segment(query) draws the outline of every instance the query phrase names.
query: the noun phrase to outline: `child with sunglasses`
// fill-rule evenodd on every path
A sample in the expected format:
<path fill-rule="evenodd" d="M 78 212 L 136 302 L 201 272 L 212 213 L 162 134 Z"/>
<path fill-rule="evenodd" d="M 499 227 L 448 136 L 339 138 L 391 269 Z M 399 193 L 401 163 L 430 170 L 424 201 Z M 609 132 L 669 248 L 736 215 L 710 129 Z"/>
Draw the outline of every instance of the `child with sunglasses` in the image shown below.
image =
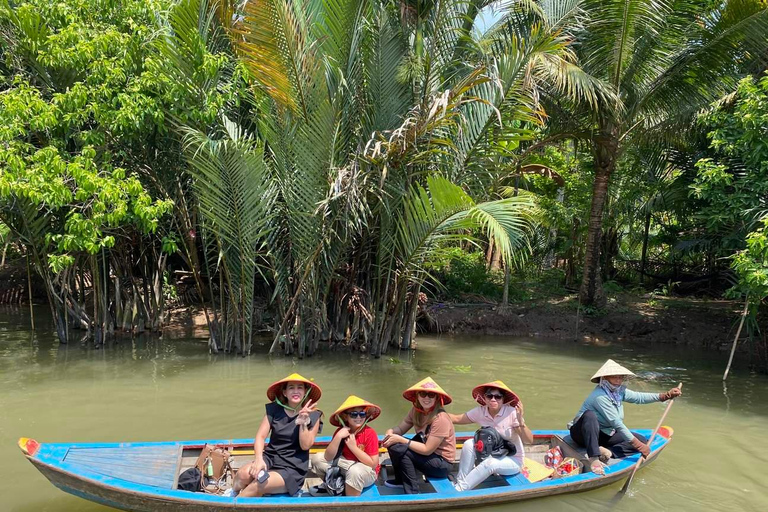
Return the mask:
<path fill-rule="evenodd" d="M 480 405 L 463 414 L 459 415 L 448 414 L 454 424 L 466 424 L 475 423 L 481 426 L 494 428 L 505 440 L 515 444 L 515 454 L 499 457 L 490 456 L 475 466 L 476 454 L 473 440 L 469 439 L 464 442 L 461 452 L 459 470 L 455 487 L 459 491 L 471 490 L 492 475 L 510 476 L 519 473 L 523 467 L 524 451 L 524 443 L 533 443 L 533 432 L 526 426 L 523 416 L 523 406 L 518 396 L 501 381 L 495 381 L 476 386 L 472 392 L 472 396 Z"/>
<path fill-rule="evenodd" d="M 430 378 L 426 378 L 405 391 L 402 396 L 414 405 L 399 425 L 386 431 L 386 435 L 382 443 L 388 450 L 394 471 L 394 478 L 385 482 L 386 487 L 402 488 L 406 494 L 419 494 L 419 483 L 421 479 L 415 470 L 422 471 L 427 477 L 446 478 L 452 469 L 455 456 L 455 431 L 450 418 L 443 408 L 453 400 Z M 412 440 L 402 436 L 412 428 L 418 433 Z"/>
<path fill-rule="evenodd" d="M 334 433 L 331 441 L 324 452 L 313 454 L 310 459 L 313 470 L 323 478 L 341 449 L 341 455 L 337 464 L 345 478 L 345 496 L 359 496 L 363 490 L 375 482 L 379 471 L 379 447 L 377 434 L 368 424 L 380 415 L 382 408 L 353 395 L 347 398 L 331 417 L 330 423 L 338 428 Z"/>

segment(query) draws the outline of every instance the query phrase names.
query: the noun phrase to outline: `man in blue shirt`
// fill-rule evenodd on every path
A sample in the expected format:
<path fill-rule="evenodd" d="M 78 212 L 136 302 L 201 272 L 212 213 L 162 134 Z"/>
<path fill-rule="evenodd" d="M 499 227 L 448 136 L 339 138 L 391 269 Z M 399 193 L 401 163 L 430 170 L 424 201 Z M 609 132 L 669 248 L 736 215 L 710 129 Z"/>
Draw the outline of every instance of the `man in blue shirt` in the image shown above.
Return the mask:
<path fill-rule="evenodd" d="M 650 450 L 645 437 L 631 432 L 624 424 L 623 402 L 642 404 L 664 401 L 680 396 L 682 391 L 676 387 L 664 393 L 642 393 L 628 390 L 624 384 L 626 379 L 634 375 L 630 370 L 609 359 L 590 380 L 598 385 L 584 402 L 572 422 L 568 424 L 572 440 L 586 448 L 590 463 L 590 468 L 595 474 L 604 475 L 604 467 L 601 461 L 606 461 L 611 457 L 621 458 L 639 452 L 645 457 L 649 456 Z"/>

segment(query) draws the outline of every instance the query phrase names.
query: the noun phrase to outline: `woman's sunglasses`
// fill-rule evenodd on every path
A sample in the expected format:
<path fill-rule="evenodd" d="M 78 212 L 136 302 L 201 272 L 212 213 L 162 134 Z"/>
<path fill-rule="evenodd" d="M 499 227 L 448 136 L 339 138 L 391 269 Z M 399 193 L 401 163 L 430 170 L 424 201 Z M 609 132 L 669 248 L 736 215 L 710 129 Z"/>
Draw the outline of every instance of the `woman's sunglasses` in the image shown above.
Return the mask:
<path fill-rule="evenodd" d="M 436 397 L 436 393 L 432 392 L 419 392 L 419 396 L 425 398 L 434 398 Z"/>
<path fill-rule="evenodd" d="M 351 411 L 353 412 L 348 412 L 347 415 L 348 417 L 353 419 L 358 418 L 365 418 L 366 416 L 366 412 L 364 411 Z"/>
<path fill-rule="evenodd" d="M 486 399 L 491 400 L 491 399 L 495 399 L 498 401 L 504 398 L 502 394 L 488 393 L 487 393 L 484 395 Z"/>

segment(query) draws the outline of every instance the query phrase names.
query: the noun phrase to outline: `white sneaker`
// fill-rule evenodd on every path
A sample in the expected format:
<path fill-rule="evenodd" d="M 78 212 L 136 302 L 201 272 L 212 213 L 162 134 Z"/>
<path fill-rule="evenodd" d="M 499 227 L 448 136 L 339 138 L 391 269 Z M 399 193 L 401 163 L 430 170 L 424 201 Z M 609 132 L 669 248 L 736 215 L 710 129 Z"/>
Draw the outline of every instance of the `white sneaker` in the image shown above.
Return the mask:
<path fill-rule="evenodd" d="M 232 487 L 223 492 L 222 495 L 224 497 L 236 497 L 237 495 Z"/>

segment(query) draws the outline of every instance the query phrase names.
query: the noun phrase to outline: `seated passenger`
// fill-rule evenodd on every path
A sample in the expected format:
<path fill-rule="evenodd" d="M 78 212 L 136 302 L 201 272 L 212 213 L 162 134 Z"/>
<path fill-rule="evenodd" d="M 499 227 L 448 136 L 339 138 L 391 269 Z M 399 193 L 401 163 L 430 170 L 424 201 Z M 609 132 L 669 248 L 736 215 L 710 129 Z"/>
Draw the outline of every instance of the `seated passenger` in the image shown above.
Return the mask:
<path fill-rule="evenodd" d="M 320 420 L 322 412 L 316 409 L 316 404 L 321 396 L 321 390 L 318 385 L 295 373 L 272 384 L 267 391 L 267 397 L 272 402 L 266 405 L 266 414 L 259 428 L 254 443 L 254 461 L 245 465 L 238 470 L 233 485 L 233 493 L 242 497 L 257 497 L 266 494 L 274 494 L 287 493 L 295 496 L 303 485 L 309 465 L 309 451 L 322 424 Z M 270 439 L 269 444 L 264 448 L 266 437 Z M 262 470 L 267 472 L 260 476 Z"/>
<path fill-rule="evenodd" d="M 341 455 L 337 464 L 345 478 L 345 486 L 344 495 L 349 496 L 359 496 L 364 489 L 374 483 L 379 471 L 379 446 L 377 433 L 367 424 L 380 416 L 381 408 L 356 396 L 349 396 L 330 418 L 330 423 L 338 428 L 324 452 L 314 454 L 310 457 L 312 468 L 323 478 L 341 449 Z"/>
<path fill-rule="evenodd" d="M 651 453 L 645 437 L 631 432 L 624 424 L 623 402 L 642 404 L 668 400 L 680 396 L 682 391 L 676 387 L 664 393 L 644 393 L 628 390 L 625 385 L 626 378 L 634 376 L 632 372 L 610 359 L 590 379 L 597 385 L 584 402 L 572 422 L 568 424 L 572 439 L 581 446 L 586 448 L 590 463 L 590 469 L 596 474 L 605 475 L 603 463 L 612 457 L 620 458 L 640 452 L 644 458 Z"/>
<path fill-rule="evenodd" d="M 443 407 L 452 401 L 451 397 L 440 388 L 432 379 L 428 377 L 409 388 L 403 393 L 403 397 L 414 405 L 398 426 L 387 430 L 382 445 L 388 449 L 394 472 L 394 478 L 385 482 L 388 487 L 403 488 L 406 494 L 419 494 L 420 476 L 415 472 L 418 470 L 428 477 L 439 478 L 446 478 L 452 469 L 455 453 L 455 434 L 452 422 Z M 410 440 L 402 436 L 413 427 L 418 437 Z"/>
<path fill-rule="evenodd" d="M 501 438 L 506 446 L 495 456 L 491 455 L 476 465 L 476 452 L 473 438 L 464 442 L 461 452 L 459 470 L 455 487 L 459 492 L 472 489 L 492 475 L 510 476 L 519 473 L 523 467 L 524 451 L 524 443 L 533 443 L 533 434 L 526 425 L 523 416 L 523 405 L 518 396 L 499 380 L 476 386 L 472 391 L 472 396 L 480 405 L 461 415 L 448 414 L 455 425 L 475 423 L 483 427 L 490 427 L 500 434 Z"/>

